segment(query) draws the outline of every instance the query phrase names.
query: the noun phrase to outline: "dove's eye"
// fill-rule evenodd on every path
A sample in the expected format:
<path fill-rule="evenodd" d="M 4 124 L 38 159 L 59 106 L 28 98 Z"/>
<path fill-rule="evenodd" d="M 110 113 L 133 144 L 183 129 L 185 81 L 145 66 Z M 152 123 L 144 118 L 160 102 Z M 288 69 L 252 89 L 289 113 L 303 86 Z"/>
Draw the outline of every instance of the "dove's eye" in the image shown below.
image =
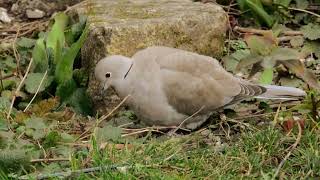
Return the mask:
<path fill-rule="evenodd" d="M 109 72 L 108 71 L 105 75 L 106 78 L 110 78 L 111 77 L 111 73 Z"/>

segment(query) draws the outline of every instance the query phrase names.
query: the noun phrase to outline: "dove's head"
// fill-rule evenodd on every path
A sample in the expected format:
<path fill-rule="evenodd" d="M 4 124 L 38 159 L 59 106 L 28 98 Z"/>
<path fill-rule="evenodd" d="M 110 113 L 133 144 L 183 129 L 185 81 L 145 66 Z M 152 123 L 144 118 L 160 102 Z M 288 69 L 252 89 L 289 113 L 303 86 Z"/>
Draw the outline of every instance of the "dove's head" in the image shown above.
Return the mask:
<path fill-rule="evenodd" d="M 100 83 L 104 90 L 108 89 L 109 86 L 114 87 L 122 83 L 130 70 L 132 65 L 132 59 L 122 56 L 118 55 L 115 55 L 104 58 L 98 62 L 95 68 L 95 76 L 96 78 Z"/>

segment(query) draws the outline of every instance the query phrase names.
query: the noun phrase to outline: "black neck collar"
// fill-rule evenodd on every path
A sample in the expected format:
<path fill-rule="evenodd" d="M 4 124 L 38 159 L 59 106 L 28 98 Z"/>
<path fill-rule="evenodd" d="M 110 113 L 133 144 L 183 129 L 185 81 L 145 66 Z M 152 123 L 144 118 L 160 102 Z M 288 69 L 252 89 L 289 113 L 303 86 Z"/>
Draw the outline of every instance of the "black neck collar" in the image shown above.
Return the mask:
<path fill-rule="evenodd" d="M 124 80 L 126 78 L 132 67 L 133 66 L 133 62 L 132 62 L 128 70 L 124 76 Z"/>

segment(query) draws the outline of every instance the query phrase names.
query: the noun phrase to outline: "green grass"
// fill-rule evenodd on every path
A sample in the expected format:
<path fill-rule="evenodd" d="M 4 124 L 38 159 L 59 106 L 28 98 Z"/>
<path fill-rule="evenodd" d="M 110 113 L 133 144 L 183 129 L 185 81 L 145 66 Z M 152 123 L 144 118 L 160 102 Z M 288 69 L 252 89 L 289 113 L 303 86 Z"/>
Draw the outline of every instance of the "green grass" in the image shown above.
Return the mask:
<path fill-rule="evenodd" d="M 212 141 L 208 143 L 209 138 L 197 133 L 180 137 L 174 137 L 166 139 L 158 139 L 152 138 L 147 140 L 143 143 L 138 143 L 134 144 L 133 149 L 126 149 L 118 150 L 110 148 L 103 151 L 93 150 L 90 155 L 93 160 L 93 166 L 101 166 L 117 164 L 121 165 L 126 164 L 126 171 L 122 172 L 118 170 L 106 170 L 103 172 L 96 172 L 93 174 L 82 174 L 79 179 L 97 178 L 106 179 L 201 179 L 252 179 L 256 178 L 265 179 L 272 179 L 279 164 L 288 152 L 289 147 L 295 142 L 297 133 L 291 133 L 287 135 L 277 129 L 269 127 L 263 130 L 259 130 L 255 132 L 250 131 L 242 134 L 235 142 L 230 142 L 230 144 L 217 152 L 217 143 Z M 293 150 L 292 154 L 284 164 L 279 173 L 280 178 L 285 179 L 296 179 L 320 176 L 320 135 L 317 131 L 312 132 L 306 129 L 298 146 Z M 74 155 L 73 162 L 80 164 L 84 160 L 75 156 Z"/>

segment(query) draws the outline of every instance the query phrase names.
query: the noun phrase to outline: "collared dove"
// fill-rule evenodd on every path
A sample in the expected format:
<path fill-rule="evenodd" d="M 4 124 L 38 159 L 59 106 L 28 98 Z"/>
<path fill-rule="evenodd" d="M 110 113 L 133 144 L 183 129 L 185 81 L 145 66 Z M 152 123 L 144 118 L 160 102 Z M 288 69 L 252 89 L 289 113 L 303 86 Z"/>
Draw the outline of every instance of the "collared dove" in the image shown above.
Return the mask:
<path fill-rule="evenodd" d="M 252 97 L 278 99 L 294 98 L 304 96 L 306 94 L 303 90 L 296 88 L 270 85 L 266 86 L 254 84 L 236 77 L 224 69 L 216 59 L 206 56 L 178 49 L 159 46 L 154 46 L 139 51 L 130 58 L 118 55 L 109 56 L 99 61 L 96 66 L 95 71 L 95 76 L 105 90 L 110 86 L 115 89 L 120 98 L 124 98 L 128 95 L 130 95 L 126 103 L 136 114 L 140 119 L 148 125 L 179 126 L 190 129 L 195 129 L 208 119 L 212 112 L 218 110 L 247 98 Z"/>

